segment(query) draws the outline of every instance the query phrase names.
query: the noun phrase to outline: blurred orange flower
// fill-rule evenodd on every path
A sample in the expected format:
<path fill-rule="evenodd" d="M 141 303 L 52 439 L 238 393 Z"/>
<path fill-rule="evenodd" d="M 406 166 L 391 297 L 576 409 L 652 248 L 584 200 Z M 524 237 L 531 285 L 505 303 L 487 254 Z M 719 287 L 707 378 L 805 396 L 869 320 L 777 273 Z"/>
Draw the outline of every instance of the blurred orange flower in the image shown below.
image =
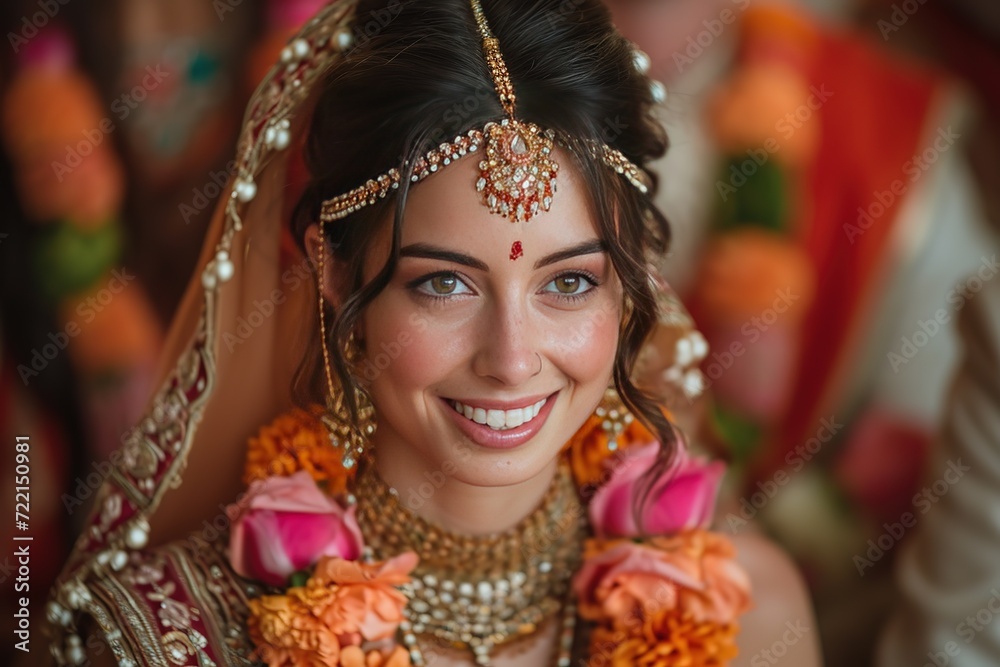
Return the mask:
<path fill-rule="evenodd" d="M 721 667 L 738 654 L 735 638 L 738 633 L 738 625 L 734 623 L 722 624 L 694 621 L 690 614 L 680 613 L 675 610 L 665 610 L 656 613 L 644 621 L 641 632 L 621 640 L 621 632 L 602 627 L 596 628 L 591 637 L 590 650 L 590 664 L 614 667 L 673 667 L 677 665 L 688 667 Z"/>

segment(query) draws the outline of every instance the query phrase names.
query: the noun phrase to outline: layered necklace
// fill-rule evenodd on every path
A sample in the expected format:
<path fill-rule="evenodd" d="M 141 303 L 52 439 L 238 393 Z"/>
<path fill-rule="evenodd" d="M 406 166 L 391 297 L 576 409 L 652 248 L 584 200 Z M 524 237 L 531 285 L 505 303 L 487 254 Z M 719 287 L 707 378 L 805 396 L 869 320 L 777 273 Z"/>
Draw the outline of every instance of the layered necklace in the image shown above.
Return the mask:
<path fill-rule="evenodd" d="M 400 629 L 400 641 L 409 650 L 413 665 L 426 665 L 418 638 L 441 647 L 471 651 L 477 665 L 490 665 L 492 649 L 535 633 L 547 620 L 562 612 L 562 625 L 553 664 L 569 667 L 575 628 L 576 609 L 571 597 L 570 581 L 581 562 L 583 541 L 587 535 L 586 514 L 567 466 L 562 464 L 540 505 L 513 528 L 501 533 L 479 536 L 452 533 L 424 519 L 402 505 L 398 493 L 380 478 L 372 461 L 367 460 L 356 478 L 357 518 L 366 540 L 365 558 L 384 560 L 409 550 L 417 553 L 420 559 L 410 583 L 400 589 L 408 599 Z"/>

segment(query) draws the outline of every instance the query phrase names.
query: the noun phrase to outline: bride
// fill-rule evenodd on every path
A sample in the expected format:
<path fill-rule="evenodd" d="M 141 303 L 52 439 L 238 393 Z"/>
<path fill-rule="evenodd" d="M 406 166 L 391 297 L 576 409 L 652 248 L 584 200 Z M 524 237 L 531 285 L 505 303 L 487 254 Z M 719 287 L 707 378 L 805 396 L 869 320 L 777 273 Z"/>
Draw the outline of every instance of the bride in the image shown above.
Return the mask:
<path fill-rule="evenodd" d="M 650 376 L 691 363 L 649 343 L 687 321 L 652 268 L 669 243 L 667 222 L 651 201 L 656 179 L 643 168 L 667 148 L 652 115 L 656 88 L 598 0 L 379 2 L 350 0 L 331 3 L 293 39 L 248 106 L 233 182 L 216 213 L 199 266 L 171 331 L 161 385 L 144 420 L 131 432 L 47 607 L 58 664 L 181 665 L 707 665 L 742 664 L 817 664 L 809 604 L 793 566 L 760 537 L 725 538 L 707 531 L 721 467 L 691 456 L 665 411 L 661 384 L 637 385 L 642 364 Z"/>

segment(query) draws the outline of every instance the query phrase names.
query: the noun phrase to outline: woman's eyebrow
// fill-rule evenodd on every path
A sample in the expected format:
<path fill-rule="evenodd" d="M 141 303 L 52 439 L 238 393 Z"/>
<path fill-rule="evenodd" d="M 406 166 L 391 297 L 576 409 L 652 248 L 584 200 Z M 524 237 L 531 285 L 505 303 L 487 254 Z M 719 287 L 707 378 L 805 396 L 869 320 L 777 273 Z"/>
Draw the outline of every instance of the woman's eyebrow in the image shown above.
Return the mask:
<path fill-rule="evenodd" d="M 607 252 L 607 248 L 603 241 L 599 239 L 592 239 L 568 248 L 554 252 L 541 258 L 535 262 L 534 267 L 536 269 L 574 257 L 584 255 Z"/>
<path fill-rule="evenodd" d="M 456 263 L 485 272 L 489 272 L 489 267 L 485 262 L 464 253 L 425 243 L 415 243 L 404 247 L 400 251 L 400 257 L 412 257 L 434 259 Z M 583 255 L 606 252 L 606 245 L 599 239 L 592 239 L 570 247 L 549 254 L 535 262 L 534 267 L 536 269 L 574 257 Z"/>
<path fill-rule="evenodd" d="M 401 248 L 400 253 L 400 257 L 416 257 L 441 260 L 455 263 L 486 272 L 490 271 L 488 265 L 480 260 L 466 254 L 432 245 L 424 243 L 416 243 Z"/>

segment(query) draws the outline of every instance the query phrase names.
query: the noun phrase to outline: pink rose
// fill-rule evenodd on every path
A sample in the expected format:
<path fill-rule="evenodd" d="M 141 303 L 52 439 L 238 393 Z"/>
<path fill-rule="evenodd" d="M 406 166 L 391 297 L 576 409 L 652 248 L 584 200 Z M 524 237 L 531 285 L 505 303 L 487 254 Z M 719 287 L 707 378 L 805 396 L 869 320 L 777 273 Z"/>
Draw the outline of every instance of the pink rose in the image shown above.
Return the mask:
<path fill-rule="evenodd" d="M 679 449 L 671 469 L 653 489 L 643 508 L 640 524 L 637 524 L 633 506 L 634 491 L 640 479 L 656 460 L 659 444 L 653 443 L 628 449 L 613 463 L 614 469 L 608 482 L 598 489 L 591 501 L 589 509 L 592 526 L 599 537 L 637 537 L 643 534 L 662 535 L 688 529 L 708 527 L 712 519 L 718 487 L 724 472 L 724 464 L 690 457 L 685 446 Z"/>
<path fill-rule="evenodd" d="M 352 508 L 345 510 L 320 490 L 308 472 L 300 471 L 288 477 L 272 477 L 253 483 L 250 488 L 248 504 L 234 523 L 230 538 L 230 557 L 234 570 L 242 576 L 258 580 L 270 585 L 283 586 L 292 573 L 310 567 L 323 556 L 332 556 L 350 560 L 358 559 L 363 545 L 363 539 Z"/>

